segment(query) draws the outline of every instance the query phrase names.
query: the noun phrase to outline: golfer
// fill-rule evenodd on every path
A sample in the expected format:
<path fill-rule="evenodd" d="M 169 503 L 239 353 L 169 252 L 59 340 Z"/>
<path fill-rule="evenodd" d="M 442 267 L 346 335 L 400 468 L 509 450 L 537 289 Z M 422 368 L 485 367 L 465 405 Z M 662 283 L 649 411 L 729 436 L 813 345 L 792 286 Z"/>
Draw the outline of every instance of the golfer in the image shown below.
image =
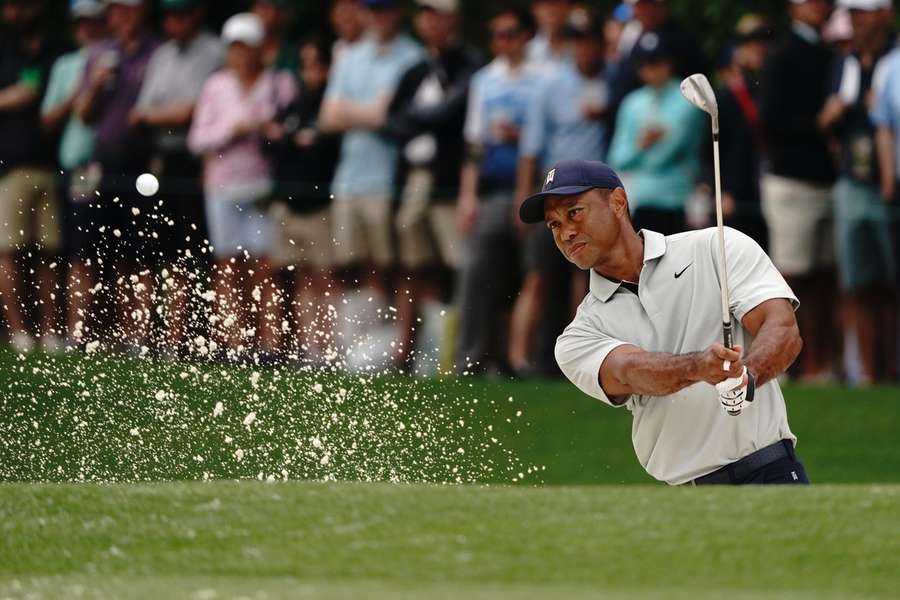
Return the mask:
<path fill-rule="evenodd" d="M 729 228 L 725 230 L 726 261 L 731 313 L 741 325 L 735 329 L 735 347 L 732 351 L 716 341 L 722 332 L 716 227 L 666 236 L 647 230 L 635 231 L 630 220 L 628 197 L 619 176 L 603 162 L 563 161 L 549 172 L 541 192 L 524 200 L 519 217 L 526 223 L 546 222 L 562 255 L 581 269 L 590 270 L 590 291 L 556 344 L 556 358 L 563 372 L 581 391 L 611 405 L 627 407 L 633 414 L 632 439 L 638 459 L 650 475 L 669 484 L 809 483 L 805 471 L 794 452 L 796 438 L 789 428 L 784 399 L 776 379 L 794 360 L 802 347 L 795 316 L 798 300 L 762 249 L 746 235 Z M 729 414 L 737 404 L 740 415 Z"/>

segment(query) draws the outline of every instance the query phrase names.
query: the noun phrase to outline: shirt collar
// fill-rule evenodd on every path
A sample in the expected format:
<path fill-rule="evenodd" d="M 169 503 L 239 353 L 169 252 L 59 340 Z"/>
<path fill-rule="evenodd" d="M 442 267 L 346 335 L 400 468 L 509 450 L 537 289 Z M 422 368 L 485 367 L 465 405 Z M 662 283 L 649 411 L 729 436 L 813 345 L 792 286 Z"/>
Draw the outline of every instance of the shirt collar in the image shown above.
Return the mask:
<path fill-rule="evenodd" d="M 820 40 L 820 34 L 813 27 L 806 23 L 796 20 L 792 22 L 792 31 L 802 38 L 807 42 L 811 44 L 818 44 Z"/>
<path fill-rule="evenodd" d="M 644 229 L 638 233 L 644 238 L 644 253 L 643 264 L 661 258 L 666 252 L 666 245 L 665 236 L 659 233 Z M 593 268 L 590 272 L 590 291 L 593 296 L 602 302 L 607 302 L 621 286 L 621 282 L 615 282 L 598 273 Z"/>

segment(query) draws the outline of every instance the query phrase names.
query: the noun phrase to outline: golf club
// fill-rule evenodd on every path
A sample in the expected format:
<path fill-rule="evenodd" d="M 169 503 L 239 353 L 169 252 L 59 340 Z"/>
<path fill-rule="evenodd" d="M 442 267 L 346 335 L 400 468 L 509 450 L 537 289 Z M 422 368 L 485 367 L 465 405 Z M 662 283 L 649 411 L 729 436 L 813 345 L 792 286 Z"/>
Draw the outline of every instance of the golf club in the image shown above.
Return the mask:
<path fill-rule="evenodd" d="M 706 76 L 702 74 L 694 74 L 683 80 L 681 84 L 681 90 L 684 97 L 695 106 L 710 115 L 712 123 L 715 181 L 715 200 L 719 245 L 719 274 L 721 293 L 721 301 L 724 345 L 729 348 L 733 348 L 733 327 L 730 313 L 726 263 L 722 200 L 719 149 L 719 119 L 718 106 L 715 94 Z"/>

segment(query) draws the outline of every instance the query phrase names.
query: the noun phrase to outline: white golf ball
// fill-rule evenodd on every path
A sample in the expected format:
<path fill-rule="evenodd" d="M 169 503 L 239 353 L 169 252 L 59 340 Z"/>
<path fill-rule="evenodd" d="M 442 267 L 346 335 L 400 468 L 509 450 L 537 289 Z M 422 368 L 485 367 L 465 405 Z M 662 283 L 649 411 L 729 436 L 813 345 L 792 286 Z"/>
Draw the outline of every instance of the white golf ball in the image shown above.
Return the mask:
<path fill-rule="evenodd" d="M 142 196 L 149 197 L 155 195 L 159 189 L 159 181 L 153 174 L 145 173 L 139 176 L 136 181 L 136 189 Z"/>

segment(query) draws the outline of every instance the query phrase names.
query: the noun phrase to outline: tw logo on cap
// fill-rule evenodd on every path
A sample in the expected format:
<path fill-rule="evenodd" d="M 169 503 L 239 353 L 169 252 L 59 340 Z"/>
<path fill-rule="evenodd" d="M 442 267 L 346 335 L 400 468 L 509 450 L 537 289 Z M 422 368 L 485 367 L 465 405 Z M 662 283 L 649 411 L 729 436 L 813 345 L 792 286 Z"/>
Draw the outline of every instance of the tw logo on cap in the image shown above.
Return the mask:
<path fill-rule="evenodd" d="M 556 170 L 557 169 L 551 169 L 547 175 L 547 177 L 544 186 L 545 188 L 553 182 L 555 176 Z"/>

